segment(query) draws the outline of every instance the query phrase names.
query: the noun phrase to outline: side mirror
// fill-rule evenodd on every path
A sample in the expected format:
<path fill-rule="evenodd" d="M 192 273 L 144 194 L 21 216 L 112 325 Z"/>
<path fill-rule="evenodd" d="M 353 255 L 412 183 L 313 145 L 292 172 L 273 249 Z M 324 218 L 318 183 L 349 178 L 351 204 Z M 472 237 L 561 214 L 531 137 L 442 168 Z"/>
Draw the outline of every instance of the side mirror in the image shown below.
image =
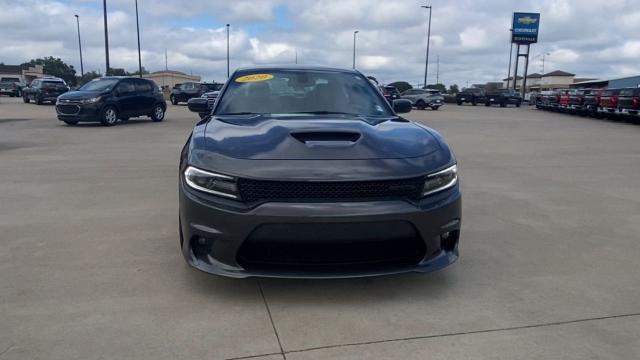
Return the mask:
<path fill-rule="evenodd" d="M 190 99 L 189 99 L 187 104 L 190 111 L 198 113 L 209 113 L 210 111 L 207 100 L 206 98 L 192 98 Z"/>
<path fill-rule="evenodd" d="M 412 109 L 412 104 L 410 100 L 404 99 L 395 99 L 397 100 L 393 100 L 393 108 L 395 112 L 399 114 L 402 113 L 407 113 L 411 111 Z"/>

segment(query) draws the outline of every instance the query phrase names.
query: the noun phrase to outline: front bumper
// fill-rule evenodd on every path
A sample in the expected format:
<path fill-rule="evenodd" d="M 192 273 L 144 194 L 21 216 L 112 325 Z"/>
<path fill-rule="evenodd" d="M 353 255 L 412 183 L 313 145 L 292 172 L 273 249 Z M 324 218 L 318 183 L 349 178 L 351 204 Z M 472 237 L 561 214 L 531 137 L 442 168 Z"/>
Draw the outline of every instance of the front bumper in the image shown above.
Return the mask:
<path fill-rule="evenodd" d="M 458 257 L 458 241 L 461 223 L 461 197 L 459 185 L 414 203 L 402 200 L 322 203 L 267 202 L 254 207 L 240 210 L 228 207 L 225 200 L 217 199 L 190 189 L 181 180 L 179 185 L 180 211 L 180 231 L 183 256 L 190 265 L 205 272 L 230 277 L 241 278 L 253 276 L 262 277 L 307 278 L 336 278 L 373 276 L 411 272 L 429 272 L 441 269 L 455 262 Z M 317 268 L 293 265 L 258 267 L 241 265 L 242 246 L 265 226 L 294 231 L 321 231 L 325 225 L 327 229 L 340 228 L 342 233 L 334 236 L 344 238 L 345 231 L 361 229 L 354 233 L 354 241 L 344 241 L 351 251 L 359 246 L 355 238 L 362 237 L 363 225 L 370 224 L 390 233 L 400 233 L 409 228 L 415 229 L 423 253 L 415 262 L 389 265 L 371 264 L 356 267 L 339 265 Z M 308 237 L 333 242 L 333 233 L 328 232 L 321 236 L 314 233 Z M 298 247 L 304 247 L 307 237 L 296 239 Z M 322 243 L 313 244 L 323 252 Z M 280 236 L 291 237 L 284 232 Z M 389 228 L 384 229 L 384 224 L 389 224 Z M 369 251 L 364 246 L 361 251 Z"/>
<path fill-rule="evenodd" d="M 96 122 L 100 121 L 100 104 L 83 103 L 85 104 L 77 103 L 56 103 L 56 111 L 58 120 L 63 121 L 92 122 Z"/>

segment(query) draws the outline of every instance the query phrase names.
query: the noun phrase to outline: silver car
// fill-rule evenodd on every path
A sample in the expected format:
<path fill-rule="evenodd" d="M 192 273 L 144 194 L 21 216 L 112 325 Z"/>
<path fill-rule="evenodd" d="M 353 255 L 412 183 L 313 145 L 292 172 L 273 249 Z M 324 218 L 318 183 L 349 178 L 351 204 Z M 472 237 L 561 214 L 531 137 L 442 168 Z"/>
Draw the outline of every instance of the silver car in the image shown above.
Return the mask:
<path fill-rule="evenodd" d="M 414 106 L 418 109 L 423 110 L 429 106 L 432 110 L 437 110 L 444 105 L 444 98 L 442 94 L 436 89 L 411 89 L 406 91 L 402 94 L 402 98 L 410 100 Z"/>

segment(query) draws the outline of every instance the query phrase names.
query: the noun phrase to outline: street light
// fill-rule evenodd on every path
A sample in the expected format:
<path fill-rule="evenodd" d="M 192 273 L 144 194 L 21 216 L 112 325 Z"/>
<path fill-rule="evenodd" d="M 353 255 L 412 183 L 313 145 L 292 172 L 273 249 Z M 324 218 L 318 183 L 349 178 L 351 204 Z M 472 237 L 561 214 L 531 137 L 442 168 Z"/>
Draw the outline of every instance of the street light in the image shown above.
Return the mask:
<path fill-rule="evenodd" d="M 356 67 L 356 34 L 360 31 L 356 30 L 353 34 L 353 69 L 357 68 Z"/>
<path fill-rule="evenodd" d="M 544 74 L 545 62 L 545 57 L 551 55 L 550 52 L 546 52 L 546 53 L 539 54 L 535 56 L 532 60 L 534 60 L 538 58 L 538 57 L 542 57 L 542 70 L 541 68 L 542 74 Z"/>
<path fill-rule="evenodd" d="M 79 15 L 75 14 L 77 15 L 74 15 L 77 21 L 77 30 L 78 36 L 79 50 L 80 58 L 81 76 L 83 76 L 84 75 L 83 68 L 82 49 L 81 46 L 81 41 L 79 23 Z"/>
<path fill-rule="evenodd" d="M 229 45 L 229 30 L 230 24 L 226 24 L 227 45 L 227 79 L 229 78 L 230 74 L 230 68 Z"/>
<path fill-rule="evenodd" d="M 425 69 L 424 84 L 424 88 L 428 87 L 427 86 L 428 65 L 429 59 L 429 52 L 430 38 L 431 18 L 432 10 L 432 6 L 420 6 L 423 8 L 429 9 L 428 31 L 427 34 L 427 45 L 426 56 Z"/>
<path fill-rule="evenodd" d="M 103 0 L 103 10 L 104 24 L 105 46 L 105 50 L 106 70 L 105 75 L 109 75 L 110 68 L 109 59 L 109 54 L 108 35 L 107 14 L 107 9 L 106 0 Z"/>
<path fill-rule="evenodd" d="M 139 1 L 135 0 L 136 20 L 137 36 L 139 65 L 139 77 L 142 77 L 141 52 L 140 47 L 140 35 L 139 26 L 138 7 L 138 2 Z"/>

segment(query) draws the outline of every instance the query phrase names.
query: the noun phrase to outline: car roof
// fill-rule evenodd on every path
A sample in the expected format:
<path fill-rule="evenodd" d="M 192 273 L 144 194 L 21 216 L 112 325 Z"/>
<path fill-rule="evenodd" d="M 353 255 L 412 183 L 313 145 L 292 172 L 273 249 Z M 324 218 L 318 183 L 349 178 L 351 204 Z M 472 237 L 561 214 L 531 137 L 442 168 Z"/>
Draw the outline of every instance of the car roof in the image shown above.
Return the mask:
<path fill-rule="evenodd" d="M 348 73 L 359 73 L 359 71 L 351 69 L 338 68 L 330 67 L 319 66 L 303 65 L 289 65 L 285 66 L 279 65 L 260 65 L 262 66 L 257 66 L 238 68 L 235 72 L 244 72 L 261 71 L 270 70 L 274 71 L 281 70 L 316 71 L 326 71 Z"/>

